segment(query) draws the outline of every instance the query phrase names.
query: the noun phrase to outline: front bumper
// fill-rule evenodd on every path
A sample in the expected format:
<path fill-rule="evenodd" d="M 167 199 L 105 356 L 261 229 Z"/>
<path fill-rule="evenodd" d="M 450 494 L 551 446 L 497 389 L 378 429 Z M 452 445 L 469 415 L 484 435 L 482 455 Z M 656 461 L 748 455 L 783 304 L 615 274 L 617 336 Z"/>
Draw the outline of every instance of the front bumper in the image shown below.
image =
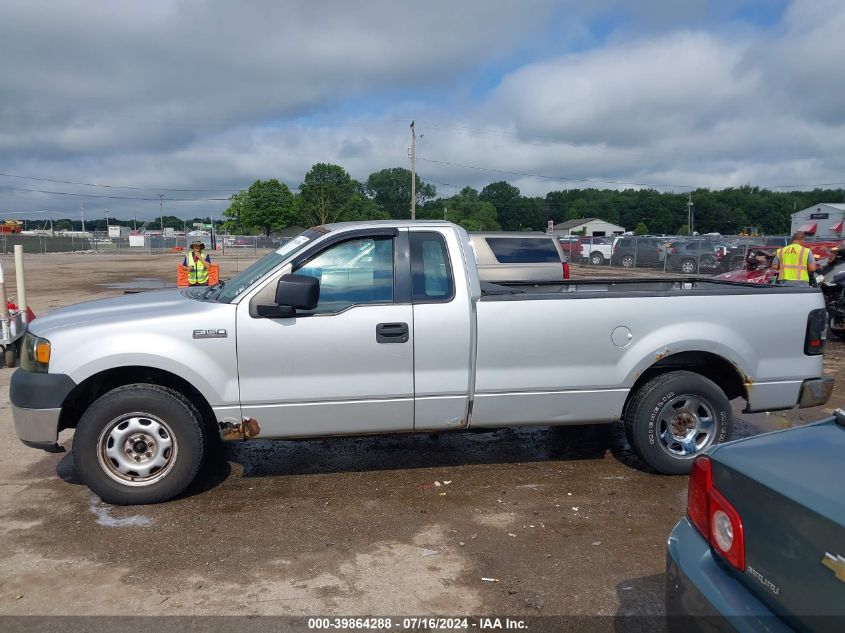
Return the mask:
<path fill-rule="evenodd" d="M 18 407 L 12 404 L 12 413 L 16 435 L 26 445 L 33 448 L 38 448 L 52 452 L 58 451 L 57 443 L 61 408 L 41 409 L 33 409 Z"/>
<path fill-rule="evenodd" d="M 799 399 L 799 408 L 805 408 L 824 405 L 831 397 L 834 386 L 834 378 L 831 376 L 823 376 L 822 378 L 803 381 Z"/>
<path fill-rule="evenodd" d="M 76 386 L 71 378 L 63 374 L 38 373 L 17 369 L 12 376 L 10 383 L 10 398 L 12 406 L 12 414 L 16 433 L 21 441 L 28 446 L 51 451 L 59 451 L 57 444 L 61 407 L 67 397 Z"/>
<path fill-rule="evenodd" d="M 737 631 L 745 633 L 793 633 L 792 629 L 752 594 L 735 578 L 725 571 L 714 558 L 708 544 L 685 517 L 676 526 L 670 535 L 667 546 L 666 603 L 667 622 L 669 631 L 680 633 L 690 633 L 722 631 Z"/>

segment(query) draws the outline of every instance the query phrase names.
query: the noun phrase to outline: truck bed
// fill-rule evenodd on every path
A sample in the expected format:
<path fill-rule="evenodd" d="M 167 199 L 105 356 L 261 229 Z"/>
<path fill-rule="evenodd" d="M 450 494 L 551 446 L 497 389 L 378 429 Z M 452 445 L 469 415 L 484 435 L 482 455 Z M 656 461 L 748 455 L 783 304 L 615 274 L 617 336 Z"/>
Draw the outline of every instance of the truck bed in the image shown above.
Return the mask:
<path fill-rule="evenodd" d="M 599 292 L 601 297 L 662 296 L 744 295 L 814 293 L 820 290 L 809 286 L 790 286 L 768 285 L 708 279 L 679 277 L 681 278 L 598 279 L 566 281 L 562 282 L 515 282 L 481 283 L 482 301 L 494 301 L 509 300 L 589 298 Z"/>

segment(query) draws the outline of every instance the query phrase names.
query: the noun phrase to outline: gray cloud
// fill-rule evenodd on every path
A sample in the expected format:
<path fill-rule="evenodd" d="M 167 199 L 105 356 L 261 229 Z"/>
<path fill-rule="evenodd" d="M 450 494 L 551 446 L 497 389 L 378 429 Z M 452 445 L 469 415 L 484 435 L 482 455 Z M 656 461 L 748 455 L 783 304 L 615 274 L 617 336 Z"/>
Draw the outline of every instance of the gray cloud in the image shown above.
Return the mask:
<path fill-rule="evenodd" d="M 141 187 L 209 188 L 209 192 L 171 193 L 171 197 L 213 198 L 260 178 L 277 177 L 296 187 L 311 164 L 322 161 L 340 162 L 359 180 L 378 168 L 407 164 L 408 120 L 416 117 L 421 134 L 420 157 L 508 171 L 632 182 L 711 186 L 739 184 L 793 184 L 837 181 L 845 168 L 845 69 L 842 65 L 845 7 L 834 0 L 795 0 L 776 29 L 765 30 L 723 21 L 740 3 L 721 3 L 715 13 L 709 3 L 603 1 L 583 9 L 572 3 L 469 0 L 462 2 L 304 2 L 231 4 L 222 2 L 92 3 L 56 4 L 46 15 L 25 2 L 0 2 L 0 91 L 0 171 Z M 77 209 L 80 199 L 8 191 L 10 187 L 61 190 L 92 194 L 140 195 L 130 190 L 116 191 L 0 178 L 0 212 Z M 506 177 L 531 195 L 581 183 L 475 170 L 420 160 L 420 175 L 440 183 L 478 186 Z M 122 217 L 157 215 L 156 202 L 89 198 L 85 206 L 95 215 L 108 208 Z M 620 9 L 636 18 L 608 34 L 605 42 L 588 46 L 590 19 Z M 477 94 L 468 81 L 500 58 L 517 66 L 488 94 Z M 166 202 L 165 212 L 191 217 L 223 210 L 225 201 Z M 554 19 L 564 25 L 555 55 L 543 54 L 550 36 L 537 36 Z M 438 184 L 441 194 L 454 193 L 449 184 Z M 533 61 L 515 65 L 521 51 Z"/>

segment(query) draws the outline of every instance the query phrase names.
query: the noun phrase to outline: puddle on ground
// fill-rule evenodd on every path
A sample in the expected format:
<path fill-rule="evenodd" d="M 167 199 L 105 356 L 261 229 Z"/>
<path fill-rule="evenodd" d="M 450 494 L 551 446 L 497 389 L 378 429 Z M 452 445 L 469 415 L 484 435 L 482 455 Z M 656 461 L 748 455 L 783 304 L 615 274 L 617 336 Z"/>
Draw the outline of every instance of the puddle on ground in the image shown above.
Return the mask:
<path fill-rule="evenodd" d="M 176 283 L 172 282 L 167 282 L 157 278 L 137 278 L 131 281 L 103 284 L 97 284 L 97 285 L 111 289 L 138 290 L 150 290 L 176 287 Z"/>

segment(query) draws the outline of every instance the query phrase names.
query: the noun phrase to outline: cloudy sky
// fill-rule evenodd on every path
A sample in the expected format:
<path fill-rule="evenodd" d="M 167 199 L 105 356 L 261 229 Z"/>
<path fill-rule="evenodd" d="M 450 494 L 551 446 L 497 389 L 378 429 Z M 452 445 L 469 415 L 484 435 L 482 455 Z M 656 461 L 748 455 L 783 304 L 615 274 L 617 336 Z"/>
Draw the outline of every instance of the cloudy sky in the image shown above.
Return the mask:
<path fill-rule="evenodd" d="M 223 211 L 226 196 L 260 178 L 276 177 L 295 188 L 313 162 L 339 162 L 358 180 L 383 167 L 408 166 L 409 121 L 417 121 L 418 172 L 447 196 L 466 184 L 478 187 L 505 178 L 534 196 L 565 187 L 651 185 L 663 188 L 808 185 L 845 182 L 845 5 L 841 0 L 462 0 L 274 1 L 152 0 L 138 4 L 81 0 L 40 4 L 27 0 L 0 0 L 0 174 L 0 217 L 76 217 L 83 202 L 87 217 L 152 217 L 158 214 L 158 193 L 165 194 L 165 213 L 186 217 Z"/>

